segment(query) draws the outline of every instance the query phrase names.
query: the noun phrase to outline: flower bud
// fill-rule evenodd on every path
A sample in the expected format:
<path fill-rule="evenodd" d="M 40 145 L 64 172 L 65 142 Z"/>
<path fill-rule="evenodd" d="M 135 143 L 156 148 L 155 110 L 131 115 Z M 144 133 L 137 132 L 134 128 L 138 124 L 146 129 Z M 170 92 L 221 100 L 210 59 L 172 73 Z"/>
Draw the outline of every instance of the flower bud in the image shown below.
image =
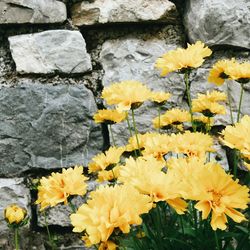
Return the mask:
<path fill-rule="evenodd" d="M 23 208 L 22 208 L 15 204 L 12 204 L 5 208 L 4 213 L 5 221 L 6 219 L 7 223 L 12 224 L 14 223 L 19 224 L 24 220 L 27 214 L 27 211 Z"/>

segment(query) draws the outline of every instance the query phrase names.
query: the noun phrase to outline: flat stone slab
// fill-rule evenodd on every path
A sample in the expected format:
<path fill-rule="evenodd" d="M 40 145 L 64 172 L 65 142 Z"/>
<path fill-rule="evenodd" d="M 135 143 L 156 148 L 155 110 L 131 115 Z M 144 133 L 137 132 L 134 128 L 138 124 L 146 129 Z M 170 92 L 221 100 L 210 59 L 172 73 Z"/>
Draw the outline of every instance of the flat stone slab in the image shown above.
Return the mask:
<path fill-rule="evenodd" d="M 67 13 L 65 4 L 59 1 L 53 0 L 1 0 L 0 5 L 0 24 L 11 24 L 34 23 L 59 23 L 64 22 L 67 18 Z"/>
<path fill-rule="evenodd" d="M 176 7 L 173 3 L 167 0 L 136 0 L 138 1 L 130 0 L 96 0 L 91 2 L 85 1 L 81 2 L 73 5 L 71 11 L 72 16 L 73 24 L 78 26 L 85 25 L 111 23 L 118 22 L 116 23 L 127 22 L 135 22 L 154 21 L 175 22 L 178 16 L 178 11 L 177 13 Z"/>
<path fill-rule="evenodd" d="M 200 40 L 204 42 L 209 45 L 228 45 L 246 48 L 250 50 L 250 2 L 247 0 L 198 0 L 200 1 L 187 0 L 187 7 L 184 14 L 184 24 L 186 28 L 190 41 L 193 42 Z"/>
<path fill-rule="evenodd" d="M 31 171 L 37 169 L 53 169 L 81 164 L 86 166 L 91 157 L 101 150 L 103 145 L 103 138 L 100 125 L 96 125 L 91 118 L 97 109 L 92 92 L 83 85 L 72 86 L 64 85 L 60 85 L 54 86 L 49 84 L 44 85 L 38 83 L 33 85 L 25 84 L 21 84 L 14 87 L 6 87 L 2 86 L 0 89 L 0 150 L 1 154 L 0 161 L 0 176 L 17 176 L 28 170 Z"/>
<path fill-rule="evenodd" d="M 86 44 L 84 39 L 79 31 L 59 30 L 51 30 L 38 33 L 24 35 L 20 35 L 9 37 L 10 48 L 13 60 L 15 61 L 17 73 L 26 74 L 32 73 L 41 74 L 45 74 L 58 72 L 67 74 L 72 73 L 83 73 L 91 70 L 92 68 L 90 56 L 86 50 Z"/>

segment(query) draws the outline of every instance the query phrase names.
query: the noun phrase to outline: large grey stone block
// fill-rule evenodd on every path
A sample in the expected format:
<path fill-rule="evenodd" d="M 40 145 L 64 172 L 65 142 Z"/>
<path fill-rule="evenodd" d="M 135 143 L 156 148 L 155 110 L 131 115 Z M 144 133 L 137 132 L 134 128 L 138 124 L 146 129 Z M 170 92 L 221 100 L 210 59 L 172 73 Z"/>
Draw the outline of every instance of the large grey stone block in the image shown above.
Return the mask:
<path fill-rule="evenodd" d="M 184 15 L 184 24 L 187 30 L 188 35 L 191 42 L 195 42 L 196 40 L 200 40 L 210 45 L 230 45 L 250 49 L 250 2 L 246 0 L 187 0 L 187 1 L 186 9 Z"/>
<path fill-rule="evenodd" d="M 64 22 L 67 17 L 67 13 L 65 4 L 59 1 L 53 0 L 1 0 L 0 5 L 0 23 L 4 24 L 39 23 L 55 23 Z"/>
<path fill-rule="evenodd" d="M 92 69 L 90 57 L 86 50 L 86 44 L 84 39 L 79 31 L 59 30 L 51 30 L 38 33 L 24 35 L 20 35 L 9 37 L 11 53 L 16 65 L 16 70 L 20 73 L 24 74 L 33 73 L 39 73 L 44 74 L 57 72 L 66 73 L 83 73 Z"/>
<path fill-rule="evenodd" d="M 0 178 L 0 195 L 1 199 L 0 206 L 0 237 L 5 235 L 9 233 L 10 229 L 7 227 L 7 223 L 4 219 L 4 209 L 8 206 L 14 203 L 21 207 L 25 208 L 27 210 L 29 217 L 30 215 L 30 194 L 29 190 L 23 183 L 23 179 L 21 178 L 16 178 L 12 179 L 6 178 Z M 1 243 L 0 246 L 1 248 Z"/>
<path fill-rule="evenodd" d="M 2 86 L 0 90 L 0 150 L 1 154 L 0 161 L 0 175 L 17 175 L 24 171 L 43 168 L 50 169 L 65 167 L 80 164 L 86 165 L 92 156 L 101 150 L 103 142 L 101 128 L 93 122 L 92 117 L 97 108 L 91 91 L 82 85 L 75 86 L 61 85 L 55 86 L 51 85 L 33 84 L 20 84 L 14 87 L 6 87 Z"/>
<path fill-rule="evenodd" d="M 176 6 L 171 1 L 165 0 L 120 0 L 112 1 L 114 0 L 96 0 L 91 2 L 85 1 L 74 4 L 71 10 L 72 15 L 73 23 L 78 26 L 85 25 L 90 25 L 98 23 L 111 23 L 115 22 L 119 23 L 124 22 L 163 21 L 167 22 L 175 22 L 178 16 L 178 11 L 177 13 Z"/>
<path fill-rule="evenodd" d="M 169 50 L 174 49 L 181 44 L 171 41 L 167 41 L 164 39 L 156 38 L 148 39 L 148 40 L 136 38 L 123 38 L 125 39 L 113 40 L 109 40 L 104 43 L 100 55 L 100 59 L 104 70 L 103 85 L 107 86 L 114 82 L 118 82 L 126 80 L 136 80 L 142 82 L 153 90 L 171 92 L 173 95 L 169 103 L 173 105 L 182 103 L 185 89 L 181 77 L 175 73 L 169 74 L 168 78 L 161 78 L 160 73 L 155 67 L 155 63 L 156 59 Z M 157 117 L 157 108 L 152 104 L 147 102 L 136 111 L 136 120 L 140 132 L 145 132 L 152 129 L 152 118 Z M 117 144 L 121 145 L 127 142 L 127 138 L 129 137 L 129 134 L 126 123 L 116 124 L 112 125 Z"/>

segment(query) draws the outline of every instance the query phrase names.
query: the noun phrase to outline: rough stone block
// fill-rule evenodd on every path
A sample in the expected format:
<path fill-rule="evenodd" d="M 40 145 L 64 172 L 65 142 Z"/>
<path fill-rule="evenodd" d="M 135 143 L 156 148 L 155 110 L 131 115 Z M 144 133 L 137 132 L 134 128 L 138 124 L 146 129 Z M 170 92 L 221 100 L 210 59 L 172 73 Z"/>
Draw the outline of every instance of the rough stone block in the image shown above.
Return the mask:
<path fill-rule="evenodd" d="M 127 22 L 138 22 L 153 21 L 176 22 L 178 15 L 175 4 L 167 0 L 136 0 L 138 1 L 130 0 L 118 0 L 114 1 L 110 0 L 97 0 L 91 2 L 83 1 L 83 2 L 74 4 L 71 10 L 73 22 L 73 24 L 78 26 L 85 25 L 90 25 L 98 23 L 111 23 L 118 22 L 116 23 Z"/>
<path fill-rule="evenodd" d="M 58 72 L 61 73 L 83 73 L 91 70 L 92 68 L 90 57 L 86 50 L 86 43 L 80 32 L 76 31 L 62 30 L 51 30 L 33 34 L 20 35 L 9 37 L 11 53 L 16 65 L 16 69 L 20 74 L 36 73 L 45 74 Z"/>
<path fill-rule="evenodd" d="M 0 24 L 10 24 L 33 23 L 57 23 L 64 22 L 67 17 L 67 13 L 65 4 L 59 1 L 53 0 L 38 0 L 40 1 L 34 0 L 1 0 L 0 5 Z"/>
<path fill-rule="evenodd" d="M 92 117 L 97 108 L 91 91 L 82 85 L 74 86 L 62 85 L 54 86 L 49 84 L 44 85 L 38 83 L 33 85 L 25 84 L 21 84 L 14 87 L 9 87 L 1 86 L 0 95 L 0 150 L 1 154 L 0 163 L 0 175 L 12 176 L 28 170 L 44 168 L 47 169 L 52 169 L 70 166 L 77 164 L 86 165 L 90 158 L 95 154 L 101 150 L 103 142 L 101 128 L 93 122 Z"/>
<path fill-rule="evenodd" d="M 160 72 L 154 67 L 156 59 L 169 50 L 181 45 L 170 40 L 168 44 L 164 39 L 150 39 L 146 40 L 134 38 L 124 38 L 126 39 L 113 40 L 109 40 L 104 43 L 100 55 L 100 60 L 104 69 L 103 85 L 107 86 L 114 82 L 117 82 L 125 80 L 136 80 L 142 82 L 153 90 L 164 91 L 173 93 L 170 103 L 174 105 L 182 103 L 184 92 L 184 85 L 180 76 L 175 73 L 171 74 L 166 78 L 160 78 Z M 157 110 L 152 103 L 144 103 L 136 112 L 136 121 L 140 132 L 145 132 L 152 129 L 152 118 L 157 117 Z M 121 123 L 112 125 L 113 131 L 116 139 L 116 143 L 120 145 L 126 144 L 129 134 L 126 123 Z"/>
<path fill-rule="evenodd" d="M 188 35 L 191 42 L 195 42 L 196 40 L 200 40 L 210 45 L 230 45 L 250 49 L 250 2 L 247 0 L 201 0 L 197 1 L 193 0 L 188 0 L 186 9 L 184 15 L 184 24 L 187 30 Z"/>

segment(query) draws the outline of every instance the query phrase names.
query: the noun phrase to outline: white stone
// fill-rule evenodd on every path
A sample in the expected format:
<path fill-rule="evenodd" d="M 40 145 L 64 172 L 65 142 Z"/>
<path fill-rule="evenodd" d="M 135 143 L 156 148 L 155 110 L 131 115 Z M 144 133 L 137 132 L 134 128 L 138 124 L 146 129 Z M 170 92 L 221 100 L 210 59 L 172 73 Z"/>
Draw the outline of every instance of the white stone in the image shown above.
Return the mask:
<path fill-rule="evenodd" d="M 53 0 L 1 0 L 0 5 L 0 23 L 8 24 L 23 23 L 55 23 L 64 22 L 67 17 L 67 13 L 65 4 L 59 1 Z"/>
<path fill-rule="evenodd" d="M 86 43 L 80 32 L 76 31 L 62 30 L 51 30 L 38 33 L 24 35 L 20 35 L 9 37 L 11 53 L 16 65 L 16 71 L 23 74 L 32 73 L 39 73 L 44 74 L 57 72 L 66 73 L 83 73 L 92 69 L 90 57 L 86 50 Z"/>
<path fill-rule="evenodd" d="M 84 1 L 80 3 L 77 3 L 73 6 L 71 11 L 72 15 L 73 23 L 78 26 L 85 25 L 91 25 L 97 23 L 129 22 L 152 21 L 169 21 L 174 22 L 178 15 L 175 4 L 167 0 L 136 0 L 138 1 L 130 0 L 95 0 L 97 1 L 90 2 Z"/>
<path fill-rule="evenodd" d="M 230 45 L 250 49 L 250 0 L 189 0 L 187 2 L 187 7 L 184 14 L 184 24 L 186 28 L 189 38 L 191 42 L 195 42 L 196 40 L 200 40 L 204 42 L 209 45 Z"/>

